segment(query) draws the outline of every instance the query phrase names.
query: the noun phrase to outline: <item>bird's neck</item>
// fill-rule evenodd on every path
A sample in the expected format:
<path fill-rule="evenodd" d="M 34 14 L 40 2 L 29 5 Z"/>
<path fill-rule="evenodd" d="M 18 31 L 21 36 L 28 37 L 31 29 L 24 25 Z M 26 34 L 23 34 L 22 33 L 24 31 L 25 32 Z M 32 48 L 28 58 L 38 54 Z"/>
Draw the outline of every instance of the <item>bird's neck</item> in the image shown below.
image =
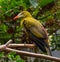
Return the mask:
<path fill-rule="evenodd" d="M 24 17 L 23 18 L 23 19 L 27 18 L 31 18 L 32 16 L 33 15 L 29 14 Z"/>
<path fill-rule="evenodd" d="M 32 16 L 26 16 L 28 17 L 23 17 L 22 20 L 30 18 L 32 18 Z"/>

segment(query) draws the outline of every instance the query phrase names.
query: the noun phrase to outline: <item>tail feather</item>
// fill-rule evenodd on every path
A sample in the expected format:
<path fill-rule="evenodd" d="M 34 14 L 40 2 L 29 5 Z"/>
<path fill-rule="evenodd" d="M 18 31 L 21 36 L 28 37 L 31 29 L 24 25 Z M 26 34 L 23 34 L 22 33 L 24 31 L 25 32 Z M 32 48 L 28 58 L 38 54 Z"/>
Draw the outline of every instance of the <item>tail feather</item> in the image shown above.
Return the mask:
<path fill-rule="evenodd" d="M 52 54 L 50 48 L 44 41 L 44 39 L 40 39 L 35 36 L 31 34 L 30 33 L 30 38 L 39 48 L 41 50 L 44 52 L 47 52 L 48 54 L 48 55 L 52 56 Z"/>
<path fill-rule="evenodd" d="M 44 41 L 43 40 L 42 38 L 41 40 L 34 36 L 35 35 L 30 34 L 30 39 L 40 48 L 43 52 L 47 52 L 45 47 L 46 45 Z"/>

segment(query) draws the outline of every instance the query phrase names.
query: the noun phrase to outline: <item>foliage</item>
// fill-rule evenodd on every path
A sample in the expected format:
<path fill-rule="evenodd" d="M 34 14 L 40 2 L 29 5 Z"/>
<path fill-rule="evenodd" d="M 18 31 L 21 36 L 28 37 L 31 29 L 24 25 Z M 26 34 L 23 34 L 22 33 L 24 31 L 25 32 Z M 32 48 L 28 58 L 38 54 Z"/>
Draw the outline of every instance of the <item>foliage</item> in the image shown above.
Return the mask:
<path fill-rule="evenodd" d="M 15 52 L 11 52 L 9 53 L 5 56 L 4 52 L 0 52 L 0 62 L 25 62 L 25 61 L 21 59 L 19 55 L 15 55 L 17 54 Z"/>
<path fill-rule="evenodd" d="M 42 0 L 41 0 L 39 4 L 42 8 L 43 7 L 50 3 L 54 2 L 54 0 L 44 0 L 46 1 Z"/>

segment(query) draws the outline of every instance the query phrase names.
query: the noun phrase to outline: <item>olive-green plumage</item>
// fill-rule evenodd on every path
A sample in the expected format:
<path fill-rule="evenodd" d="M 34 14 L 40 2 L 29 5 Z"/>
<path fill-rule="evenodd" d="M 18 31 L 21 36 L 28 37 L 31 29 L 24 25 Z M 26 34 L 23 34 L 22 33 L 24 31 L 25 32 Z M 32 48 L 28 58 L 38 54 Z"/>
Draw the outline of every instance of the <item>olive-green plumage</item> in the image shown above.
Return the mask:
<path fill-rule="evenodd" d="M 22 25 L 26 30 L 29 36 L 29 37 L 31 40 L 32 41 L 44 52 L 48 51 L 51 56 L 51 54 L 49 46 L 48 37 L 47 32 L 43 26 L 38 20 L 34 19 L 28 11 L 23 11 L 17 15 L 18 16 L 13 19 L 15 19 L 21 17 L 22 19 L 20 25 L 21 23 L 21 27 Z"/>

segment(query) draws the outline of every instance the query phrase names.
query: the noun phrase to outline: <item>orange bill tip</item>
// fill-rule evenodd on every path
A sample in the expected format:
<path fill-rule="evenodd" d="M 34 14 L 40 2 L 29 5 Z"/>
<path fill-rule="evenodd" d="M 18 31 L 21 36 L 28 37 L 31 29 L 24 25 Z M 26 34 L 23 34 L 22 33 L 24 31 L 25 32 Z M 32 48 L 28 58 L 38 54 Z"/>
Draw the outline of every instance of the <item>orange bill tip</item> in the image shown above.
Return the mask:
<path fill-rule="evenodd" d="M 12 19 L 15 20 L 19 18 L 20 17 L 16 16 Z"/>

